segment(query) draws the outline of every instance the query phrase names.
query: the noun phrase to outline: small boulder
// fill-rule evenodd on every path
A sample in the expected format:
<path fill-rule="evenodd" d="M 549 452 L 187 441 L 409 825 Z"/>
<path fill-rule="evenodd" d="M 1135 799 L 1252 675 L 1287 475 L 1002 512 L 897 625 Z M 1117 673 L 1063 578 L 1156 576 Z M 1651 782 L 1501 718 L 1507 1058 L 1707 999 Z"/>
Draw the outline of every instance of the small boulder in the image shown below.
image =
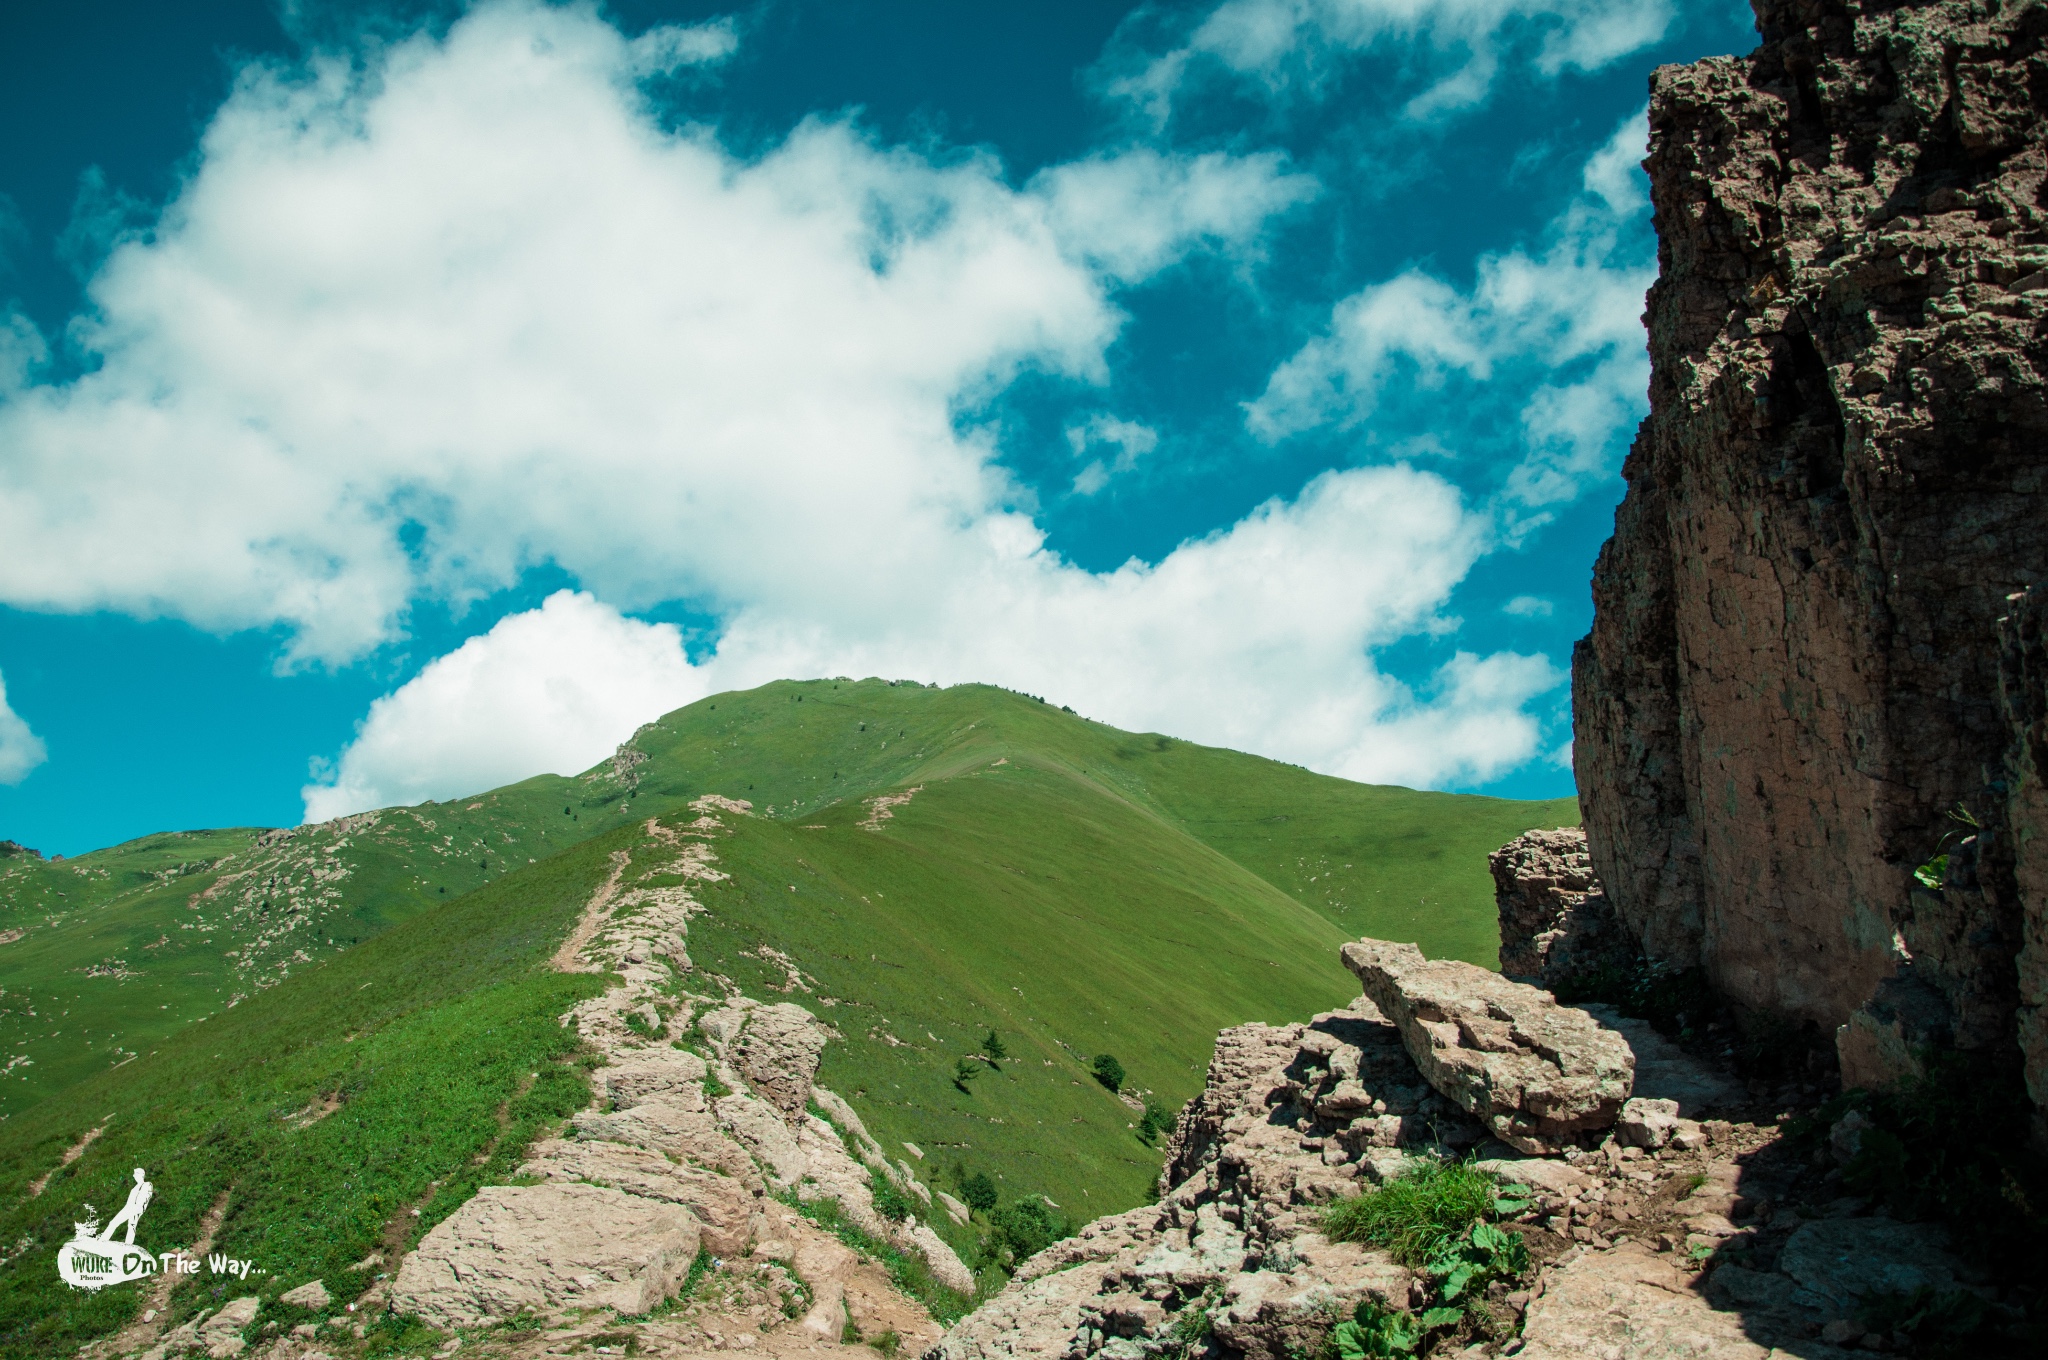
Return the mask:
<path fill-rule="evenodd" d="M 286 1304 L 311 1311 L 322 1311 L 332 1303 L 332 1298 L 323 1281 L 316 1279 L 280 1295 L 280 1301 Z"/>
<path fill-rule="evenodd" d="M 209 1360 L 232 1360 L 246 1349 L 247 1344 L 241 1334 L 242 1330 L 254 1321 L 261 1307 L 262 1300 L 254 1295 L 231 1300 L 197 1327 L 197 1341 L 205 1350 Z"/>
<path fill-rule="evenodd" d="M 1613 1125 L 1632 1089 L 1634 1058 L 1626 1040 L 1581 1010 L 1559 1005 L 1549 993 L 1456 960 L 1427 961 L 1416 946 L 1368 939 L 1345 945 L 1340 953 L 1377 1009 L 1396 1025 L 1409 1055 L 1429 1085 L 1480 1119 L 1502 1141 L 1524 1153 L 1555 1154 L 1587 1133 Z"/>
<path fill-rule="evenodd" d="M 811 1093 L 823 1048 L 831 1034 L 809 1011 L 792 1003 L 781 1003 L 750 1010 L 744 1029 L 726 1055 L 751 1086 L 792 1124 L 800 1121 Z"/>
<path fill-rule="evenodd" d="M 912 1219 L 908 1234 L 911 1243 L 925 1260 L 933 1278 L 946 1288 L 970 1297 L 975 1291 L 975 1278 L 950 1246 L 928 1225 Z"/>
<path fill-rule="evenodd" d="M 1623 1145 L 1654 1151 L 1670 1144 L 1679 1124 L 1679 1103 L 1674 1100 L 1636 1097 L 1625 1102 L 1616 1126 L 1616 1136 Z"/>

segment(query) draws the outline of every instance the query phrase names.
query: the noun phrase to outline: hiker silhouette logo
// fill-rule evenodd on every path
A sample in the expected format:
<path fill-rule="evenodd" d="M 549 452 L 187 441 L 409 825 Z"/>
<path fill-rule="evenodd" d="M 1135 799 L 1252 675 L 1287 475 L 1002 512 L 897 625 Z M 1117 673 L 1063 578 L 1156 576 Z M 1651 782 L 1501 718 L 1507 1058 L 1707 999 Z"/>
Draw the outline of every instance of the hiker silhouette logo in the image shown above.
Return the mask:
<path fill-rule="evenodd" d="M 93 1290 L 153 1275 L 160 1268 L 156 1255 L 134 1243 L 137 1227 L 156 1190 L 139 1166 L 133 1172 L 134 1183 L 120 1212 L 102 1228 L 96 1210 L 88 1203 L 85 1221 L 74 1221 L 75 1234 L 58 1252 L 59 1273 L 65 1282 L 77 1288 Z"/>

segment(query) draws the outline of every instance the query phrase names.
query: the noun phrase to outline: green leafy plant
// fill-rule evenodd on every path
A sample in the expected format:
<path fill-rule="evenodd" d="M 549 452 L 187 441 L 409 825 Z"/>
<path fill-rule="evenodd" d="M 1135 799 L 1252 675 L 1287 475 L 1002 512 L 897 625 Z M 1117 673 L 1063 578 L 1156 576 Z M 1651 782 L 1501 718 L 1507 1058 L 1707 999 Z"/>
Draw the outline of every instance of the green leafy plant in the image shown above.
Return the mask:
<path fill-rule="evenodd" d="M 1950 855 L 1942 849 L 1960 831 L 1952 829 L 1944 834 L 1937 843 L 1937 852 L 1925 862 L 1914 869 L 1913 876 L 1923 887 L 1938 892 L 1945 886 Z M 1961 803 L 1944 814 L 1959 827 L 1966 827 L 1973 833 L 1981 829 L 1979 821 Z"/>
<path fill-rule="evenodd" d="M 1416 1161 L 1379 1188 L 1330 1204 L 1323 1212 L 1324 1231 L 1331 1239 L 1378 1245 L 1430 1282 L 1437 1304 L 1419 1315 L 1392 1312 L 1376 1304 L 1332 1332 L 1340 1360 L 1411 1354 L 1430 1330 L 1456 1324 L 1469 1309 L 1482 1326 L 1490 1326 L 1480 1300 L 1489 1284 L 1515 1281 L 1529 1274 L 1532 1262 L 1520 1234 L 1497 1227 L 1491 1219 L 1524 1211 L 1533 1197 L 1528 1186 L 1506 1183 L 1466 1162 L 1429 1158 Z"/>
<path fill-rule="evenodd" d="M 1436 1281 L 1440 1297 L 1447 1304 L 1462 1298 L 1475 1296 L 1496 1280 L 1512 1281 L 1527 1273 L 1531 1265 L 1527 1248 L 1519 1235 L 1507 1232 L 1490 1223 L 1473 1223 L 1463 1236 L 1436 1253 L 1423 1266 L 1424 1273 Z"/>
<path fill-rule="evenodd" d="M 875 1210 L 886 1219 L 898 1222 L 906 1220 L 912 1215 L 915 1207 L 909 1197 L 889 1177 L 877 1173 L 872 1178 L 872 1193 Z"/>
<path fill-rule="evenodd" d="M 1415 1161 L 1382 1186 L 1328 1205 L 1323 1213 L 1324 1231 L 1333 1240 L 1360 1242 L 1385 1248 L 1402 1264 L 1419 1268 L 1452 1248 L 1473 1224 L 1485 1221 L 1493 1212 L 1501 1191 L 1496 1178 L 1467 1163 L 1426 1157 Z"/>
<path fill-rule="evenodd" d="M 1368 1296 L 1359 1300 L 1350 1319 L 1339 1323 L 1330 1334 L 1331 1346 L 1339 1360 L 1386 1360 L 1415 1354 L 1431 1330 L 1456 1323 L 1463 1316 L 1459 1309 L 1432 1308 L 1419 1315 L 1390 1308 Z"/>
<path fill-rule="evenodd" d="M 1093 1077 L 1111 1092 L 1121 1091 L 1126 1078 L 1126 1072 L 1121 1063 L 1112 1055 L 1105 1053 L 1095 1057 L 1090 1067 Z"/>
<path fill-rule="evenodd" d="M 990 1030 L 983 1041 L 982 1048 L 983 1056 L 993 1065 L 1008 1058 L 1008 1051 L 995 1030 Z"/>
<path fill-rule="evenodd" d="M 963 1058 L 958 1059 L 952 1072 L 952 1084 L 963 1093 L 971 1094 L 969 1083 L 983 1070 L 970 1058 Z"/>

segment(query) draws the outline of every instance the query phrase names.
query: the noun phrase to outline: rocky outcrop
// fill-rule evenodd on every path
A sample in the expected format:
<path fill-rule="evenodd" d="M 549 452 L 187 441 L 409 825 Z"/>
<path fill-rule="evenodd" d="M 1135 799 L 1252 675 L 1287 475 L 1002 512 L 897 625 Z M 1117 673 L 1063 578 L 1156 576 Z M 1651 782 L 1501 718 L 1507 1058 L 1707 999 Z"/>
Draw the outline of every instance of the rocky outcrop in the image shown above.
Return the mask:
<path fill-rule="evenodd" d="M 1559 1005 L 1549 993 L 1456 960 L 1426 960 L 1415 946 L 1366 939 L 1342 947 L 1341 958 L 1363 984 L 1365 996 L 1395 1025 L 1418 1071 L 1433 1087 L 1479 1119 L 1498 1139 L 1523 1152 L 1557 1153 L 1587 1134 L 1613 1125 L 1632 1089 L 1634 1057 L 1624 1038 L 1579 1009 Z"/>
<path fill-rule="evenodd" d="M 1399 1309 L 1408 1307 L 1414 1277 L 1384 1253 L 1326 1239 L 1319 1231 L 1321 1205 L 1393 1172 L 1419 1152 L 1473 1147 L 1486 1139 L 1483 1129 L 1421 1081 L 1395 1027 L 1364 999 L 1348 1009 L 1320 1014 L 1306 1024 L 1241 1026 L 1219 1034 L 1205 1089 L 1183 1112 L 1169 1142 L 1160 1203 L 1098 1220 L 1024 1263 L 1008 1287 L 949 1332 L 927 1360 L 970 1360 L 1171 1354 L 1206 1333 L 1224 1354 L 1275 1360 L 1316 1352 L 1335 1317 L 1364 1296 Z"/>
<path fill-rule="evenodd" d="M 1512 979 L 1554 990 L 1562 982 L 1633 963 L 1636 947 L 1622 929 L 1592 869 L 1585 833 L 1580 827 L 1529 831 L 1488 855 L 1495 886 L 1500 935 L 1500 973 Z"/>
<path fill-rule="evenodd" d="M 2011 847 L 2013 884 L 2020 910 L 2021 947 L 2016 960 L 2016 1031 L 2023 1059 L 2025 1081 L 2039 1116 L 2037 1132 L 2048 1142 L 2048 835 L 2048 726 L 2048 588 L 2035 587 L 2013 599 L 2002 637 L 2001 700 L 2015 739 L 2005 761 L 2009 784 L 2004 841 Z"/>
<path fill-rule="evenodd" d="M 1763 45 L 1752 55 L 1660 69 L 1652 79 L 1650 169 L 1661 273 L 1650 295 L 1651 409 L 1624 470 L 1629 488 L 1594 576 L 1595 621 L 1574 658 L 1575 757 L 1593 866 L 1627 930 L 1654 959 L 1701 968 L 1739 1006 L 1795 1022 L 1823 1041 L 1875 999 L 1865 1038 L 1919 1033 L 1969 1048 L 2011 1044 L 2021 997 L 2014 957 L 2040 958 L 2040 911 L 2023 902 L 2011 816 L 2042 826 L 2003 768 L 2016 732 L 2000 696 L 1999 624 L 2011 595 L 2048 575 L 2048 386 L 2048 215 L 2038 203 L 2048 168 L 2043 7 L 1957 0 L 1896 6 L 1840 0 L 1756 0 Z M 1914 872 L 1950 851 L 1947 883 L 1923 890 Z"/>
<path fill-rule="evenodd" d="M 973 1291 L 974 1277 L 936 1231 L 915 1219 L 893 1223 L 875 1209 L 872 1176 L 886 1175 L 928 1204 L 932 1195 L 906 1171 L 890 1167 L 848 1104 L 814 1083 L 823 1046 L 837 1035 L 797 1004 L 766 1005 L 721 986 L 716 996 L 697 993 L 686 947 L 690 918 L 703 910 L 686 885 L 723 879 L 712 844 L 725 830 L 716 813 L 745 815 L 745 806 L 725 799 L 699 799 L 696 819 L 680 829 L 649 821 L 645 843 L 613 853 L 612 872 L 555 958 L 564 971 L 612 973 L 621 981 L 564 1016 L 600 1058 L 591 1074 L 596 1100 L 556 1136 L 536 1141 L 516 1175 L 527 1185 L 487 1187 L 429 1232 L 401 1264 L 391 1295 L 394 1306 L 448 1326 L 500 1322 L 525 1310 L 547 1315 L 591 1307 L 643 1313 L 675 1290 L 700 1248 L 723 1261 L 755 1255 L 770 1293 L 799 1288 L 768 1267 L 791 1260 L 805 1288 L 844 1294 L 847 1254 L 770 1194 L 833 1201 L 846 1222 L 925 1261 L 937 1281 L 961 1293 Z M 854 1318 L 908 1335 L 904 1300 L 879 1301 L 865 1285 Z M 840 1120 L 863 1155 L 857 1159 L 838 1129 L 807 1108 L 813 1104 Z M 808 1332 L 839 1339 L 846 1317 L 829 1326 L 820 1312 Z M 805 1276 L 806 1261 L 827 1274 Z"/>
<path fill-rule="evenodd" d="M 542 1313 L 577 1307 L 606 1307 L 627 1315 L 643 1314 L 672 1294 L 687 1273 L 699 1247 L 699 1226 L 691 1213 L 617 1189 L 576 1183 L 483 1187 L 463 1211 L 436 1226 L 402 1262 L 393 1294 L 405 1308 L 444 1328 L 484 1324 L 527 1312 Z"/>

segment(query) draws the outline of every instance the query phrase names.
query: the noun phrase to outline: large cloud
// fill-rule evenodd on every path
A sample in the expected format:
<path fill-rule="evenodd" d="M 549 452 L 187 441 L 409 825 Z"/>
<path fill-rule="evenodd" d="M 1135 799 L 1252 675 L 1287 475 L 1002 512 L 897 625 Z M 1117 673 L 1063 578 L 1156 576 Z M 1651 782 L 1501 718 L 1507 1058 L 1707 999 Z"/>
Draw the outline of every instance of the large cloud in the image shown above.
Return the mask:
<path fill-rule="evenodd" d="M 4 678 L 0 678 L 0 784 L 17 785 L 46 760 L 47 750 L 44 743 L 21 717 L 14 712 L 7 702 Z"/>
<path fill-rule="evenodd" d="M 645 721 L 706 692 L 686 660 L 677 628 L 625 619 L 587 594 L 561 591 L 534 610 L 505 618 L 489 631 L 433 662 L 401 689 L 376 701 L 329 779 L 304 790 L 308 821 L 376 807 L 488 789 L 544 772 L 571 774 L 587 768 Z"/>
<path fill-rule="evenodd" d="M 1029 520 L 993 515 L 980 525 L 981 553 L 959 574 L 898 598 L 885 620 L 748 608 L 735 614 L 713 658 L 689 667 L 675 632 L 621 619 L 585 595 L 558 594 L 540 610 L 505 621 L 377 704 L 340 764 L 335 784 L 307 788 L 311 819 L 387 803 L 461 794 L 544 768 L 567 773 L 590 766 L 645 720 L 706 693 L 795 674 L 905 675 L 945 683 L 986 680 L 1062 700 L 1101 720 L 1266 753 L 1360 780 L 1411 783 L 1492 776 L 1535 755 L 1542 731 L 1522 706 L 1564 679 L 1544 657 L 1457 654 L 1421 696 L 1372 667 L 1369 649 L 1438 622 L 1434 612 L 1487 544 L 1486 525 L 1439 476 L 1399 467 L 1324 473 L 1292 503 L 1270 502 L 1227 531 L 1183 545 L 1154 567 L 1134 562 L 1106 575 L 1079 571 L 1045 550 Z M 546 741 L 517 732 L 572 694 L 584 718 L 556 722 Z"/>
<path fill-rule="evenodd" d="M 671 130 L 638 83 L 659 66 L 726 56 L 730 28 L 625 38 L 591 11 L 508 0 L 479 7 L 448 29 L 346 59 L 247 70 L 206 132 L 192 177 L 152 230 L 115 246 L 89 287 L 94 310 L 70 332 L 97 364 L 74 381 L 42 381 L 41 339 L 17 317 L 0 330 L 0 602 L 41 609 L 178 617 L 210 629 L 278 628 L 287 665 L 346 664 L 401 637 L 413 602 L 462 606 L 552 564 L 587 591 L 495 628 L 384 700 L 308 801 L 317 815 L 586 764 L 657 711 L 713 688 L 823 672 L 992 681 L 1053 694 L 1100 718 L 1239 745 L 1343 773 L 1421 783 L 1487 777 L 1536 749 L 1523 701 L 1559 679 L 1541 658 L 1459 658 L 1418 695 L 1375 671 L 1368 649 L 1430 627 L 1489 533 L 1442 477 L 1398 467 L 1333 474 L 1158 563 L 1091 574 L 1050 553 L 974 415 L 1025 370 L 1099 383 L 1123 321 L 1114 294 L 1204 250 L 1256 262 L 1267 223 L 1316 191 L 1275 154 L 1190 156 L 1135 145 L 1046 170 L 1018 188 L 988 155 L 882 146 L 846 121 L 814 120 L 748 159 L 700 125 Z M 716 656 L 690 668 L 675 638 L 622 616 L 677 599 L 720 621 Z"/>
<path fill-rule="evenodd" d="M 77 332 L 104 364 L 73 384 L 15 387 L 0 399 L 0 598 L 31 607 L 173 615 L 217 630 L 285 623 L 293 657 L 345 661 L 398 634 L 407 602 L 423 592 L 458 601 L 511 583 L 525 566 L 552 561 L 622 606 L 688 595 L 715 606 L 777 600 L 873 613 L 903 588 L 954 571 L 970 525 L 1007 495 L 984 450 L 954 433 L 954 408 L 1024 366 L 1097 377 L 1121 319 L 1105 290 L 1206 245 L 1229 247 L 1308 191 L 1275 157 L 1174 159 L 1141 149 L 1072 167 L 1018 193 L 986 157 L 930 158 L 874 145 L 845 123 L 809 122 L 757 162 L 736 161 L 702 128 L 665 135 L 633 87 L 649 51 L 585 12 L 502 3 L 389 52 L 379 66 L 249 71 L 205 135 L 199 171 L 153 233 L 116 248 L 90 287 L 97 312 Z"/>

